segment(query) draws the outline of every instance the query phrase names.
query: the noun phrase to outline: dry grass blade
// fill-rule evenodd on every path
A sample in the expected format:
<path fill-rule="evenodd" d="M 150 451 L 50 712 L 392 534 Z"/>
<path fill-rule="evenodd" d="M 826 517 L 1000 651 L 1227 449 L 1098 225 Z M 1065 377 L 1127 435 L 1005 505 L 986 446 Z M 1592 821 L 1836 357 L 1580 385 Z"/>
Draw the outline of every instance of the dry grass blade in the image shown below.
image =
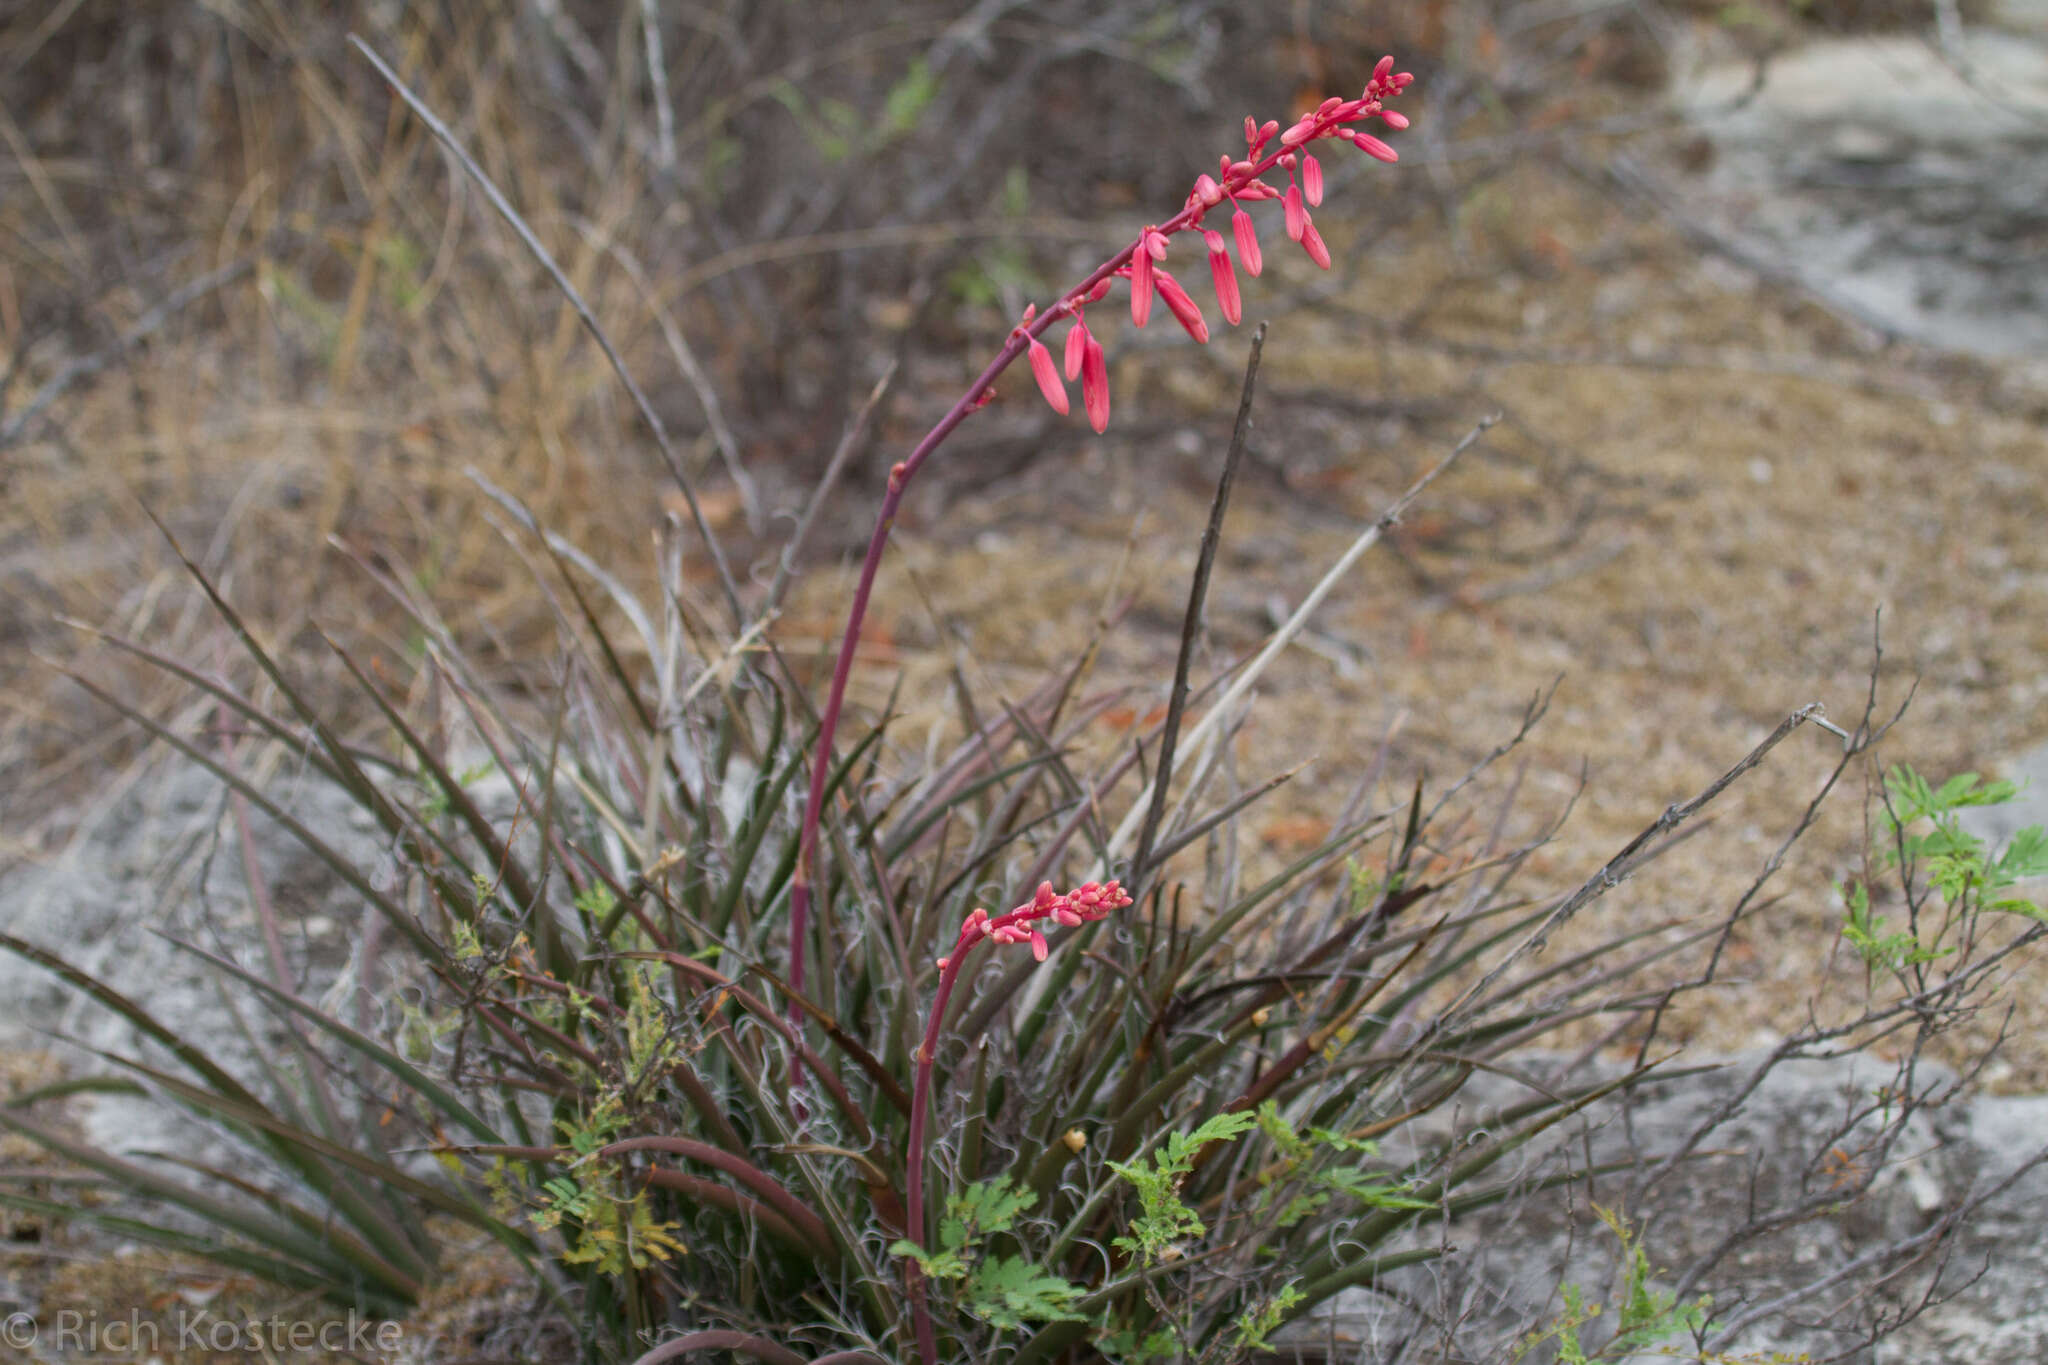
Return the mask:
<path fill-rule="evenodd" d="M 656 442 L 671 476 L 685 498 L 699 534 L 713 562 L 737 629 L 746 619 L 739 590 L 718 539 L 708 521 L 664 423 L 633 376 L 588 304 L 527 223 L 442 121 L 362 38 L 351 34 L 350 43 L 366 59 L 479 186 L 495 210 L 506 220 L 554 281 L 600 347 Z"/>

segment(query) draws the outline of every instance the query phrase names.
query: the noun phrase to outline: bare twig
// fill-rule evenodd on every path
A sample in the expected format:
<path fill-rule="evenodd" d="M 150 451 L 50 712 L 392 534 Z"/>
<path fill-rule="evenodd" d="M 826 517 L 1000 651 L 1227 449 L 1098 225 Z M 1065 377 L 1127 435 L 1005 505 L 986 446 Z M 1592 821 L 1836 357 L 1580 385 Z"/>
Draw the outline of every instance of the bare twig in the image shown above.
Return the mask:
<path fill-rule="evenodd" d="M 1196 639 L 1200 633 L 1208 586 L 1235 477 L 1248 443 L 1256 384 L 1268 323 L 1261 321 L 1252 334 L 1241 396 L 1233 431 L 1201 542 L 1184 617 L 1170 700 L 1160 738 L 1152 796 L 1129 870 L 1131 893 L 1142 898 L 1149 863 L 1167 801 L 1180 725 L 1189 694 L 1189 676 Z"/>
<path fill-rule="evenodd" d="M 110 345 L 67 364 L 40 388 L 20 411 L 0 424 L 0 449 L 14 443 L 31 421 L 78 382 L 104 370 L 120 356 L 162 328 L 176 314 L 198 300 L 250 274 L 254 264 L 243 259 L 196 278 L 170 293 Z"/>

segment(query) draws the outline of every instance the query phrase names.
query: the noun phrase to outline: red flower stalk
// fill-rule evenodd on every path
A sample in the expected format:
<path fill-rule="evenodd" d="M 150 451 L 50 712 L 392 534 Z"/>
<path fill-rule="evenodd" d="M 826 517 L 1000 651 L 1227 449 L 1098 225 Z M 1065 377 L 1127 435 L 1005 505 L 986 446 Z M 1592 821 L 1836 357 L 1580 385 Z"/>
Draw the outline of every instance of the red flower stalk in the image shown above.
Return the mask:
<path fill-rule="evenodd" d="M 1133 322 L 1143 327 L 1156 289 L 1190 334 L 1205 342 L 1207 324 L 1179 284 L 1156 269 L 1174 234 L 1201 227 L 1206 213 L 1228 200 L 1234 207 L 1232 227 L 1239 258 L 1254 277 L 1263 269 L 1257 239 L 1244 204 L 1282 198 L 1289 234 L 1327 269 L 1330 256 L 1302 206 L 1302 184 L 1292 182 L 1285 194 L 1261 178 L 1277 168 L 1312 182 L 1314 200 L 1321 198 L 1321 170 L 1306 149 L 1323 139 L 1347 141 L 1379 160 L 1393 161 L 1396 153 L 1385 142 L 1348 126 L 1377 118 L 1393 129 L 1405 128 L 1408 120 L 1383 108 L 1414 80 L 1384 58 L 1356 100 L 1331 99 L 1283 132 L 1276 121 L 1245 121 L 1246 157 L 1220 157 L 1218 175 L 1199 177 L 1179 213 L 1163 223 L 1146 227 L 1137 239 L 1042 312 L 1027 315 L 984 371 L 907 456 L 892 468 L 848 614 L 827 698 L 821 713 L 789 907 L 791 955 L 787 976 L 792 993 L 801 997 L 806 975 L 806 951 L 816 849 L 834 743 L 853 661 L 880 561 L 909 483 L 928 458 L 967 417 L 990 401 L 995 381 L 1017 359 L 1025 356 L 1047 401 L 1062 412 L 1066 393 L 1039 337 L 1058 316 L 1070 317 L 1074 325 L 1066 340 L 1065 376 L 1081 380 L 1086 416 L 1098 433 L 1107 427 L 1110 399 L 1104 349 L 1081 321 L 1081 307 L 1102 300 L 1119 274 L 1131 278 Z M 1211 246 L 1212 266 L 1225 316 L 1234 324 L 1242 317 L 1233 273 L 1226 275 Z M 935 1348 L 921 1332 L 919 1345 L 928 1365 L 935 1363 Z M 803 1027 L 802 1009 L 791 1001 L 791 1024 Z M 1043 937 L 1025 929 L 1023 939 L 1037 947 Z M 963 941 L 952 962 L 973 943 Z M 791 1085 L 803 1084 L 800 1070 Z"/>
<path fill-rule="evenodd" d="M 1050 918 L 1067 928 L 1102 919 L 1133 902 L 1115 879 L 1105 883 L 1088 882 L 1063 895 L 1055 892 L 1051 882 L 1042 882 L 1032 899 L 995 918 L 979 907 L 964 919 L 951 953 L 936 960 L 941 974 L 923 1039 L 915 1057 L 916 1068 L 907 1149 L 906 1196 L 906 1234 L 920 1246 L 925 1245 L 924 1172 L 931 1079 L 941 1027 L 951 993 L 972 950 L 985 939 L 998 944 L 1028 943 L 1037 961 L 1044 962 L 1050 948 L 1037 922 Z M 905 1262 L 921 1356 L 928 1365 L 937 1365 L 937 1345 L 916 1261 Z"/>

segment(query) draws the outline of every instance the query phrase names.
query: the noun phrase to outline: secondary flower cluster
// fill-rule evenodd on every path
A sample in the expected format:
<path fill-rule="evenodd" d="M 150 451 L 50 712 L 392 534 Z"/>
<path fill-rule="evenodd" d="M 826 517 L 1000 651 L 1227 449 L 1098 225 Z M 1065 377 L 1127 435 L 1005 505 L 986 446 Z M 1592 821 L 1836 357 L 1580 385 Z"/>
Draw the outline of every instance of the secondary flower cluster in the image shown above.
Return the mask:
<path fill-rule="evenodd" d="M 1096 432 L 1105 430 L 1110 408 L 1104 349 L 1087 328 L 1083 309 L 1107 296 L 1112 276 L 1130 280 L 1132 321 L 1140 328 L 1148 322 L 1155 294 L 1197 343 L 1206 343 L 1210 332 L 1200 308 L 1164 264 L 1173 235 L 1191 229 L 1201 231 L 1220 312 L 1234 326 L 1242 319 L 1241 294 L 1229 246 L 1220 233 L 1200 226 L 1209 210 L 1229 201 L 1237 260 L 1252 277 L 1263 271 L 1262 252 L 1245 203 L 1280 199 L 1286 233 L 1320 268 L 1330 269 L 1331 256 L 1309 213 L 1323 201 L 1324 174 L 1310 144 L 1331 139 L 1347 142 L 1376 159 L 1393 163 L 1398 153 L 1379 137 L 1346 126 L 1376 118 L 1395 131 L 1408 127 L 1408 118 L 1383 106 L 1414 81 L 1410 72 L 1393 72 L 1393 58 L 1383 56 L 1358 99 L 1330 98 L 1283 132 L 1276 121 L 1244 123 L 1248 149 L 1243 159 L 1221 158 L 1218 176 L 1199 175 L 1182 211 L 1165 224 L 1146 226 L 1128 253 L 1128 261 L 1059 301 L 1048 312 L 1073 318 L 1065 345 L 1063 373 L 1039 337 L 1051 319 L 1034 324 L 1036 305 L 1029 306 L 1013 335 L 1025 340 L 1032 373 L 1047 402 L 1062 416 L 1070 411 L 1065 383 L 1080 379 L 1086 413 Z M 1261 178 L 1277 169 L 1287 175 L 1284 192 Z"/>
<path fill-rule="evenodd" d="M 1034 922 L 1048 917 L 1069 928 L 1103 918 L 1133 902 L 1116 879 L 1106 883 L 1088 882 L 1065 894 L 1056 893 L 1051 882 L 1042 882 L 1032 900 L 994 918 L 985 909 L 977 908 L 964 920 L 953 954 L 936 962 L 942 972 L 958 957 L 985 937 L 998 944 L 1030 943 L 1035 959 L 1045 961 L 1049 944 Z"/>

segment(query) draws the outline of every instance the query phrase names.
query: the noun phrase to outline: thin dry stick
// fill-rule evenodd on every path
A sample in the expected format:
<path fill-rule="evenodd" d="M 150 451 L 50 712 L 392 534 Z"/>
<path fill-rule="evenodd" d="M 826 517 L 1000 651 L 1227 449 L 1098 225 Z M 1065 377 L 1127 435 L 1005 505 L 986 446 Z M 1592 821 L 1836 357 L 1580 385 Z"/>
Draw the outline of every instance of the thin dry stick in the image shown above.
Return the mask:
<path fill-rule="evenodd" d="M 855 454 L 864 443 L 872 417 L 896 376 L 901 362 L 892 361 L 866 398 L 828 463 L 824 473 L 813 490 L 795 529 L 781 554 L 781 562 L 766 599 L 763 613 L 772 613 L 778 608 L 793 576 L 796 564 L 820 509 Z"/>
<path fill-rule="evenodd" d="M 350 35 L 349 41 L 459 163 L 554 281 L 601 349 L 655 439 L 670 474 L 684 496 L 697 529 L 710 554 L 737 628 L 746 618 L 738 587 L 721 547 L 704 514 L 667 429 L 585 300 L 526 222 L 445 125 L 360 36 Z"/>
<path fill-rule="evenodd" d="M 1268 667 L 1300 633 L 1317 608 L 1354 565 L 1394 525 L 1421 494 L 1487 430 L 1499 420 L 1498 414 L 1483 419 L 1442 459 L 1417 480 L 1360 535 L 1303 600 L 1300 605 L 1186 737 L 1190 747 L 1206 742 Z M 1136 831 L 1145 811 L 1134 806 L 1117 830 L 1108 848 L 1108 857 L 1113 861 L 1118 850 L 1128 844 Z"/>
<path fill-rule="evenodd" d="M 1129 872 L 1134 893 L 1142 896 L 1147 868 L 1166 806 L 1180 724 L 1189 694 L 1189 677 L 1195 639 L 1199 633 L 1209 581 L 1234 480 L 1247 445 L 1256 381 L 1268 324 L 1262 321 L 1254 330 L 1235 425 L 1201 542 L 1184 617 L 1174 680 L 1159 746 L 1153 794 Z"/>
<path fill-rule="evenodd" d="M 13 443 L 34 418 L 76 383 L 108 367 L 119 356 L 152 335 L 180 311 L 201 298 L 246 276 L 253 268 L 251 261 L 241 260 L 203 275 L 174 290 L 110 345 L 67 364 L 45 383 L 21 410 L 0 425 L 0 449 Z"/>
<path fill-rule="evenodd" d="M 751 531 L 759 535 L 764 526 L 764 514 L 755 482 L 745 470 L 736 438 L 724 416 L 723 406 L 686 336 L 633 253 L 587 221 L 579 219 L 574 223 L 586 243 L 612 257 L 632 279 L 661 331 L 679 370 L 697 397 L 715 447 L 738 493 Z"/>

